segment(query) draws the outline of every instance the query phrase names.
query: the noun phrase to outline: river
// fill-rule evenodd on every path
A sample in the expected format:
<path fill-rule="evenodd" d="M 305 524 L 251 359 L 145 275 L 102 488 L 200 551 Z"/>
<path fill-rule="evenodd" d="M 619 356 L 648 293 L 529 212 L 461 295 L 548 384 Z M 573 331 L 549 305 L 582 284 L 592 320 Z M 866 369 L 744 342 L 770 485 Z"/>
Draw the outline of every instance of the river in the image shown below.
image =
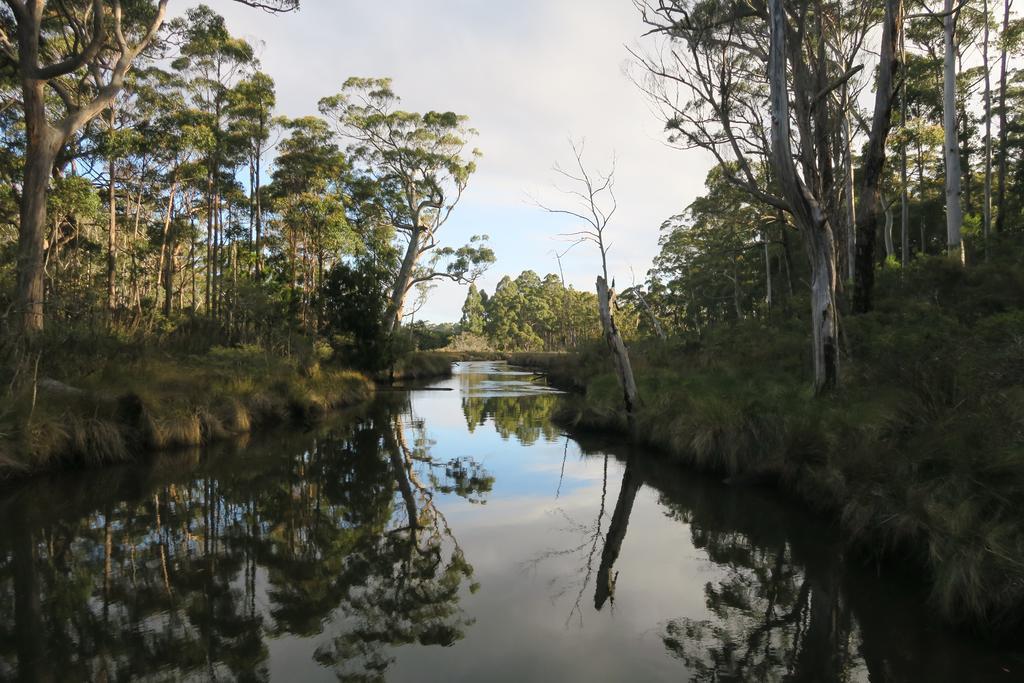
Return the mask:
<path fill-rule="evenodd" d="M 453 378 L 410 390 L 384 389 L 372 404 L 307 430 L 276 429 L 201 451 L 161 455 L 144 464 L 64 474 L 7 486 L 0 498 L 0 679 L 67 681 L 120 680 L 317 680 L 774 681 L 1024 681 L 1024 651 L 994 647 L 937 625 L 923 607 L 923 595 L 914 577 L 880 577 L 878 569 L 846 554 L 830 523 L 761 489 L 734 486 L 666 464 L 648 452 L 601 439 L 569 437 L 549 420 L 559 395 L 540 376 L 496 362 L 457 363 Z"/>

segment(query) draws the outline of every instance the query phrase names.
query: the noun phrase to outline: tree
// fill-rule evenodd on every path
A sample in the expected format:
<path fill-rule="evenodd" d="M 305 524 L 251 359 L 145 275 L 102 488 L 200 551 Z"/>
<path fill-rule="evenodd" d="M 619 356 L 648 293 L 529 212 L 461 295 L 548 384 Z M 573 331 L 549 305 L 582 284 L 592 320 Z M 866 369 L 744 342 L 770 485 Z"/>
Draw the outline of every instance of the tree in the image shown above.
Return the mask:
<path fill-rule="evenodd" d="M 871 128 L 862 163 L 862 178 L 857 211 L 856 236 L 856 257 L 853 308 L 855 312 L 864 313 L 871 310 L 875 268 L 874 247 L 882 206 L 881 187 L 885 162 L 886 143 L 891 126 L 893 105 L 896 99 L 901 67 L 899 54 L 904 22 L 902 0 L 886 0 L 880 47 L 880 58 Z M 891 244 L 891 233 L 887 224 L 886 233 L 887 245 Z"/>
<path fill-rule="evenodd" d="M 477 335 L 483 334 L 484 330 L 484 311 L 483 301 L 479 291 L 474 283 L 471 283 L 468 290 L 466 299 L 462 308 L 462 315 L 460 323 L 462 331 Z"/>
<path fill-rule="evenodd" d="M 255 256 L 255 269 L 258 276 L 262 268 L 263 209 L 261 188 L 263 157 L 269 149 L 269 139 L 275 124 L 271 115 L 276 102 L 274 81 L 264 73 L 256 72 L 236 85 L 229 94 L 229 112 L 232 117 L 232 133 L 241 139 L 246 152 L 249 169 L 249 218 L 252 246 Z"/>
<path fill-rule="evenodd" d="M 348 170 L 347 160 L 334 142 L 328 123 L 317 117 L 304 117 L 283 122 L 290 134 L 280 144 L 271 186 L 267 189 L 279 218 L 277 222 L 289 268 L 288 284 L 293 293 L 298 292 L 298 301 L 304 326 L 309 327 L 313 321 L 309 317 L 313 294 L 324 278 L 325 270 L 344 253 L 352 253 L 357 247 L 357 240 L 346 215 L 344 192 L 344 183 Z"/>
<path fill-rule="evenodd" d="M 955 28 L 960 7 L 955 8 L 953 0 L 944 0 L 943 24 L 944 28 L 943 124 L 945 135 L 944 142 L 947 240 L 947 250 L 950 256 L 963 264 L 965 255 L 961 234 L 963 219 L 961 203 L 961 161 L 958 134 L 956 100 L 956 57 Z"/>
<path fill-rule="evenodd" d="M 651 32 L 665 37 L 661 52 L 633 55 L 647 74 L 636 80 L 663 113 L 670 142 L 682 148 L 701 148 L 714 156 L 729 181 L 772 209 L 789 215 L 803 237 L 811 271 L 811 318 L 815 392 L 831 390 L 839 378 L 836 227 L 842 225 L 848 172 L 835 168 L 845 146 L 843 127 L 848 112 L 846 98 L 834 95 L 864 69 L 860 50 L 877 17 L 875 13 L 824 2 L 754 5 L 674 0 L 660 3 L 641 1 L 636 4 Z M 877 221 L 878 206 L 869 197 L 862 197 L 863 215 Z M 880 120 L 873 138 L 887 132 L 888 123 Z M 874 145 L 876 159 L 880 159 L 880 146 Z"/>
<path fill-rule="evenodd" d="M 123 8 L 120 0 L 97 0 L 47 4 L 41 1 L 7 0 L 0 16 L 0 46 L 6 59 L 16 66 L 21 86 L 21 101 L 26 127 L 26 161 L 24 169 L 19 228 L 17 308 L 21 332 L 28 337 L 44 329 L 43 276 L 43 251 L 48 185 L 58 153 L 76 132 L 110 106 L 123 87 L 125 76 L 139 54 L 149 47 L 163 23 L 168 1 L 134 3 Z M 297 8 L 299 0 L 235 0 L 244 4 L 280 11 Z M 51 91 L 59 97 L 61 113 L 54 112 L 46 94 Z M 89 74 L 105 74 L 90 84 Z"/>
<path fill-rule="evenodd" d="M 773 216 L 762 214 L 762 205 L 726 179 L 724 170 L 716 166 L 708 174 L 705 195 L 696 199 L 683 214 L 668 219 L 662 227 L 660 250 L 650 274 L 652 281 L 658 283 L 658 302 L 666 318 L 674 321 L 676 328 L 700 331 L 710 323 L 742 319 L 756 313 L 761 302 L 770 299 L 771 246 L 767 232 L 776 222 Z M 769 259 L 760 258 L 759 253 L 768 248 Z M 792 230 L 783 224 L 779 229 Z"/>
<path fill-rule="evenodd" d="M 361 172 L 375 181 L 380 204 L 391 226 L 405 241 L 404 256 L 394 278 L 386 325 L 393 333 L 400 326 L 408 293 L 417 285 L 443 278 L 462 283 L 473 282 L 494 259 L 494 253 L 485 245 L 486 237 L 475 238 L 471 243 L 457 249 L 443 245 L 439 234 L 457 205 L 476 166 L 479 150 L 466 151 L 468 140 L 477 133 L 467 126 L 467 118 L 451 112 L 413 113 L 397 109 L 399 99 L 392 90 L 390 79 L 349 78 L 340 93 L 320 100 L 320 111 L 337 123 L 340 134 L 351 142 L 349 154 Z M 427 267 L 421 267 L 421 260 L 430 255 Z"/>
<path fill-rule="evenodd" d="M 613 283 L 609 283 L 607 260 L 608 245 L 605 234 L 609 224 L 617 209 L 617 201 L 614 194 L 615 172 L 614 158 L 609 171 L 594 173 L 588 171 L 583 161 L 583 147 L 570 140 L 570 145 L 574 159 L 574 169 L 568 171 L 556 165 L 554 170 L 563 179 L 573 184 L 565 193 L 576 198 L 576 205 L 571 208 L 555 208 L 537 204 L 541 208 L 550 213 L 568 216 L 580 222 L 577 230 L 563 235 L 575 244 L 590 243 L 596 247 L 600 257 L 601 273 L 596 279 L 597 300 L 604 336 L 616 368 L 616 372 L 630 429 L 635 427 L 635 413 L 639 406 L 639 396 L 627 348 L 617 327 L 614 311 L 616 295 Z"/>

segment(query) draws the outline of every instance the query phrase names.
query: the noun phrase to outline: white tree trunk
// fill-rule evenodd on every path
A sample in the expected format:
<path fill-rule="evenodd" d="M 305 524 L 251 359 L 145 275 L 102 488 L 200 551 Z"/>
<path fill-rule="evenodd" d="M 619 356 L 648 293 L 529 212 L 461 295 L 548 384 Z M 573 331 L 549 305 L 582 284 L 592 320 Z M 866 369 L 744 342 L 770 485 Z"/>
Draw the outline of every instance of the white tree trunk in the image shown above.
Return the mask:
<path fill-rule="evenodd" d="M 397 331 L 401 324 L 406 297 L 412 282 L 414 270 L 420 254 L 420 230 L 414 230 L 411 234 L 407 249 L 394 285 L 386 314 L 385 327 L 389 334 L 393 334 Z"/>
<path fill-rule="evenodd" d="M 954 29 L 956 19 L 953 0 L 945 0 L 944 37 L 945 48 L 944 67 L 943 116 L 944 133 L 946 212 L 947 234 L 947 248 L 950 256 L 963 263 L 965 259 L 961 235 L 962 219 L 961 196 L 961 169 L 956 120 L 956 53 L 954 41 Z"/>
<path fill-rule="evenodd" d="M 786 17 L 781 0 L 769 0 L 770 48 L 768 65 L 771 111 L 772 164 L 785 197 L 790 206 L 795 223 L 800 228 L 806 242 L 812 275 L 811 307 L 812 311 L 812 344 L 815 394 L 829 392 L 838 382 L 839 357 L 838 352 L 838 312 L 836 304 L 836 253 L 833 231 L 821 203 L 797 172 L 790 137 L 790 109 L 787 79 L 786 38 Z"/>

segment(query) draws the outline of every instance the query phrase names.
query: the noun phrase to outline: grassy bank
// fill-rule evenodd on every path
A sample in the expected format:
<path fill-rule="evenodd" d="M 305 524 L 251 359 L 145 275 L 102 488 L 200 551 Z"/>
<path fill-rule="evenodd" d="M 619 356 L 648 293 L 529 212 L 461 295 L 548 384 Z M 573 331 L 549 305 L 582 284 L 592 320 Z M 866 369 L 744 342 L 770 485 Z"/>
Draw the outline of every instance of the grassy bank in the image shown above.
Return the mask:
<path fill-rule="evenodd" d="M 159 450 L 192 447 L 248 432 L 259 427 L 287 421 L 307 422 L 318 419 L 330 410 L 366 401 L 373 396 L 373 384 L 362 374 L 339 368 L 272 355 L 254 347 L 214 348 L 202 355 L 176 355 L 156 353 L 113 354 L 103 361 L 81 357 L 78 365 L 69 358 L 60 364 L 60 378 L 44 377 L 25 383 L 4 407 L 0 420 L 0 478 L 10 478 L 63 467 L 90 466 L 129 461 Z M 76 367 L 90 367 L 88 372 L 74 371 Z"/>
<path fill-rule="evenodd" d="M 885 271 L 881 290 L 896 293 L 880 301 L 871 315 L 844 318 L 847 352 L 842 370 L 843 388 L 825 399 L 811 396 L 807 323 L 799 318 L 771 324 L 753 320 L 717 328 L 697 337 L 633 344 L 632 351 L 642 401 L 634 438 L 685 464 L 732 479 L 774 483 L 817 510 L 833 513 L 850 545 L 869 558 L 891 560 L 927 574 L 931 604 L 944 619 L 995 631 L 1019 628 L 1024 620 L 1024 308 L 1024 273 L 1016 267 L 978 267 L 965 271 L 941 261 L 926 261 L 902 273 Z M 552 367 L 586 388 L 585 395 L 567 400 L 560 419 L 579 428 L 627 431 L 618 389 L 606 356 L 596 348 L 574 358 L 546 359 Z"/>

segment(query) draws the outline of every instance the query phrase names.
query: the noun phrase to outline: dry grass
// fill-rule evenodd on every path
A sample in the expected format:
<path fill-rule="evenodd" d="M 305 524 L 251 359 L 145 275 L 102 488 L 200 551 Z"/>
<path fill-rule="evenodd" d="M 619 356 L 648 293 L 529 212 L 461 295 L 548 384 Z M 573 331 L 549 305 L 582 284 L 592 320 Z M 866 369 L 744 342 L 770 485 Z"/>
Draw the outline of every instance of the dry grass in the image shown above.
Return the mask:
<path fill-rule="evenodd" d="M 62 467 L 93 466 L 126 461 L 156 451 L 197 447 L 213 441 L 237 437 L 254 429 L 292 418 L 304 421 L 315 421 L 331 410 L 364 402 L 373 396 L 373 384 L 362 374 L 330 367 L 304 367 L 285 359 L 271 357 L 256 349 L 217 349 L 203 357 L 148 356 L 129 362 L 111 362 L 86 376 L 61 379 L 82 392 L 40 392 L 33 408 L 30 395 L 16 397 L 0 417 L 0 478 L 11 478 Z"/>

